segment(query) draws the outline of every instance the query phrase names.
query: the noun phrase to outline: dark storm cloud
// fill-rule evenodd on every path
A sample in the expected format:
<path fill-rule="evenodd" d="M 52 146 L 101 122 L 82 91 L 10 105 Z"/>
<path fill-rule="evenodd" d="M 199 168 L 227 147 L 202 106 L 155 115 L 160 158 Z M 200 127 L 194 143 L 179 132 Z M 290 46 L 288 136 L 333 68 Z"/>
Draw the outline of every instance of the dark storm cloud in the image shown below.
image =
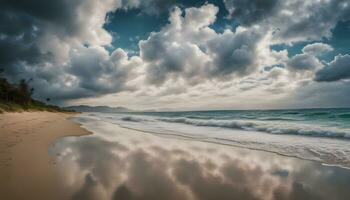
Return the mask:
<path fill-rule="evenodd" d="M 0 66 L 4 71 L 6 77 L 12 81 L 16 81 L 21 78 L 33 78 L 32 85 L 35 89 L 35 97 L 51 97 L 55 101 L 101 95 L 123 90 L 127 78 L 132 64 L 125 52 L 119 49 L 110 54 L 101 45 L 110 44 L 112 36 L 103 28 L 106 13 L 121 6 L 119 1 L 106 1 L 102 2 L 92 1 L 73 1 L 59 0 L 47 1 L 41 0 L 27 1 L 23 0 L 13 1 L 6 0 L 0 2 Z"/>
<path fill-rule="evenodd" d="M 27 35 L 35 35 L 37 38 L 42 37 L 44 32 L 50 31 L 54 31 L 54 34 L 62 38 L 69 37 L 81 37 L 87 29 L 87 24 L 89 20 L 84 19 L 88 12 L 92 12 L 94 4 L 90 1 L 76 0 L 77 1 L 57 0 L 48 1 L 42 0 L 33 0 L 29 1 L 23 0 L 5 0 L 0 3 L 1 9 L 0 13 L 4 13 L 8 15 L 3 21 L 6 26 L 6 30 L 18 30 L 15 32 L 7 33 L 2 31 L 5 35 L 12 36 L 16 36 L 24 34 Z M 32 39 L 28 41 L 35 44 L 36 40 Z M 84 38 L 84 42 L 88 42 L 87 38 Z M 33 30 L 37 30 L 35 34 Z"/>
<path fill-rule="evenodd" d="M 339 55 L 334 58 L 335 59 L 322 69 L 317 72 L 316 75 L 315 80 L 319 82 L 327 82 L 336 81 L 344 79 L 349 79 L 350 77 L 350 55 L 345 54 L 347 55 Z"/>
<path fill-rule="evenodd" d="M 25 0 L 2 0 L 2 8 L 7 10 L 11 10 L 14 12 L 26 14 L 29 16 L 48 21 L 53 22 L 58 22 L 60 23 L 74 21 L 71 19 L 75 16 L 74 14 L 74 10 L 83 0 L 70 1 L 64 0 L 53 0 L 49 1 L 41 0 L 33 0 L 29 1 Z"/>
<path fill-rule="evenodd" d="M 39 63 L 45 56 L 39 49 L 35 42 L 40 36 L 41 32 L 37 27 L 39 23 L 37 20 L 25 14 L 19 13 L 14 12 L 10 10 L 6 10 L 6 6 L 2 6 L 0 3 L 0 67 L 4 69 L 9 72 L 17 72 L 16 69 L 11 68 L 11 64 L 12 65 L 21 61 L 25 61 L 31 64 Z"/>
<path fill-rule="evenodd" d="M 261 21 L 273 14 L 276 10 L 278 8 L 279 0 L 255 0 L 251 1 L 241 0 L 224 0 L 225 7 L 226 7 L 230 14 L 230 17 L 236 20 L 243 25 L 250 25 L 257 22 Z"/>

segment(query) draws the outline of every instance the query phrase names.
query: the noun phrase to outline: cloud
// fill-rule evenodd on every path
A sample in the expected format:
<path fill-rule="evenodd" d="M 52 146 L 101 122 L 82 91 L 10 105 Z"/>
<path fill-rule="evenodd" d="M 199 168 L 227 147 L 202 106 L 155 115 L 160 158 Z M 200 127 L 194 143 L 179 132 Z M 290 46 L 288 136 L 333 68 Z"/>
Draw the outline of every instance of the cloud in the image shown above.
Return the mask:
<path fill-rule="evenodd" d="M 156 15 L 158 15 L 162 13 L 167 11 L 174 5 L 176 1 L 172 0 L 146 0 L 148 1 L 140 0 L 122 0 L 125 9 L 126 8 L 138 8 L 143 12 L 147 14 Z"/>
<path fill-rule="evenodd" d="M 187 84 L 194 85 L 216 79 L 245 76 L 256 70 L 256 49 L 262 35 L 257 28 L 244 29 L 239 27 L 235 32 L 227 29 L 222 33 L 217 33 L 211 26 L 216 20 L 218 8 L 211 4 L 205 4 L 198 8 L 189 8 L 185 9 L 175 8 L 170 12 L 169 23 L 158 32 L 151 33 L 148 39 L 139 43 L 141 54 L 131 57 L 122 49 L 117 49 L 112 52 L 107 51 L 106 46 L 111 44 L 112 35 L 103 28 L 103 24 L 107 23 L 106 14 L 117 9 L 126 9 L 144 6 L 134 1 L 117 1 L 107 0 L 103 2 L 88 1 L 66 2 L 52 2 L 54 6 L 65 11 L 61 13 L 54 13 L 58 10 L 50 12 L 52 8 L 50 4 L 45 11 L 31 4 L 6 1 L 1 8 L 5 12 L 1 12 L 4 16 L 1 20 L 7 25 L 0 27 L 0 44 L 3 51 L 0 57 L 0 64 L 5 70 L 6 77 L 11 80 L 16 81 L 21 78 L 33 78 L 32 85 L 35 89 L 35 98 L 42 98 L 50 97 L 55 102 L 91 97 L 98 97 L 133 89 L 140 90 L 141 86 L 147 85 L 144 81 L 143 76 L 149 83 L 158 87 L 168 80 L 182 81 L 185 89 Z M 163 88 L 161 94 L 169 94 L 170 90 Z M 43 1 L 36 1 L 37 5 Z M 222 48 L 216 44 L 221 44 Z M 46 5 L 45 1 L 42 5 Z"/>
<path fill-rule="evenodd" d="M 228 30 L 226 30 L 223 34 L 219 34 L 212 39 L 208 41 L 208 51 L 213 63 L 212 64 L 213 68 L 210 70 L 211 75 L 221 75 L 234 74 L 242 76 L 246 75 L 254 71 L 257 67 L 255 62 L 257 58 L 257 54 L 256 49 L 258 43 L 262 37 L 259 29 L 253 29 L 243 30 L 241 31 L 239 30 L 234 33 Z"/>
<path fill-rule="evenodd" d="M 349 4 L 344 0 L 326 1 L 278 0 L 259 1 L 225 0 L 224 4 L 229 13 L 229 17 L 223 20 L 219 8 L 212 4 L 206 3 L 198 7 L 183 8 L 173 7 L 177 3 L 170 0 L 163 1 L 157 0 L 144 1 L 136 0 L 84 0 L 71 1 L 53 0 L 49 2 L 44 0 L 22 1 L 3 0 L 0 4 L 0 67 L 5 69 L 4 75 L 11 81 L 16 82 L 22 78 L 33 78 L 32 85 L 35 89 L 35 98 L 44 98 L 49 97 L 55 102 L 67 102 L 71 100 L 92 99 L 97 100 L 103 96 L 122 98 L 127 106 L 131 101 L 137 102 L 135 106 L 147 104 L 153 107 L 176 106 L 191 99 L 195 103 L 185 106 L 220 106 L 209 98 L 214 96 L 222 98 L 221 108 L 236 105 L 243 99 L 249 98 L 254 106 L 268 100 L 258 99 L 254 95 L 288 95 L 299 88 L 302 81 L 313 79 L 319 82 L 328 82 L 348 79 L 347 55 L 338 55 L 330 64 L 322 59 L 334 48 L 327 44 L 319 42 L 306 45 L 299 54 L 289 57 L 287 50 L 278 51 L 270 48 L 274 44 L 288 43 L 293 47 L 294 42 L 302 41 L 307 43 L 311 40 L 323 41 L 332 36 L 332 30 L 339 21 L 350 20 Z M 141 14 L 158 15 L 169 10 L 169 23 L 149 34 L 147 38 L 138 42 L 139 52 L 128 55 L 127 50 L 112 47 L 113 34 L 108 32 L 103 26 L 110 21 L 109 16 L 119 9 L 139 9 Z M 224 21 L 239 25 L 232 27 L 218 27 Z M 160 102 L 152 102 L 155 97 Z M 111 104 L 118 102 L 113 99 Z M 236 98 L 236 104 L 231 100 Z"/>
<path fill-rule="evenodd" d="M 300 85 L 297 90 L 292 91 L 288 97 L 281 101 L 284 101 L 286 106 L 303 108 L 308 107 L 349 107 L 350 90 L 348 82 L 337 81 L 333 82 L 319 82 L 307 81 Z"/>
<path fill-rule="evenodd" d="M 305 46 L 302 50 L 303 53 L 308 54 L 316 55 L 316 56 L 325 54 L 326 53 L 330 52 L 334 50 L 330 45 L 323 43 L 313 43 Z"/>
<path fill-rule="evenodd" d="M 336 0 L 332 1 L 324 0 L 319 1 L 315 0 L 306 1 L 300 0 L 294 0 L 278 1 L 274 0 L 264 1 L 255 0 L 253 1 L 231 0 L 225 0 L 225 6 L 232 17 L 238 21 L 241 25 L 248 26 L 259 24 L 261 26 L 269 27 L 270 31 L 274 33 L 274 39 L 276 43 L 286 43 L 309 40 L 318 40 L 324 37 L 331 37 L 331 31 L 336 25 L 338 21 L 349 20 L 350 6 L 346 0 Z"/>
<path fill-rule="evenodd" d="M 23 78 L 27 79 L 34 78 L 32 84 L 35 89 L 35 94 L 37 98 L 51 97 L 56 102 L 61 100 L 104 95 L 110 93 L 117 92 L 125 89 L 125 83 L 134 67 L 140 64 L 136 57 L 129 58 L 123 49 L 117 49 L 110 53 L 104 48 L 112 43 L 112 35 L 102 27 L 106 22 L 106 14 L 124 6 L 120 0 L 91 1 L 66 1 L 56 0 L 50 1 L 36 0 L 34 1 L 2 1 L 0 10 L 1 20 L 0 35 L 0 67 L 4 68 L 6 77 L 13 81 Z"/>
<path fill-rule="evenodd" d="M 292 70 L 314 70 L 322 66 L 322 63 L 314 56 L 309 54 L 305 54 L 298 54 L 292 57 L 287 63 L 288 68 Z"/>
<path fill-rule="evenodd" d="M 180 8 L 175 8 L 170 15 L 169 22 L 161 31 L 152 33 L 148 39 L 140 42 L 140 56 L 147 66 L 147 75 L 149 82 L 159 85 L 170 79 L 176 79 L 181 77 L 194 83 L 201 82 L 206 79 L 213 79 L 232 75 L 243 76 L 252 72 L 256 67 L 255 63 L 256 55 L 256 47 L 262 36 L 257 28 L 246 29 L 237 29 L 235 33 L 227 29 L 221 34 L 208 27 L 215 22 L 218 8 L 210 4 L 206 4 L 198 8 L 189 8 L 184 10 L 184 14 Z"/>
<path fill-rule="evenodd" d="M 269 17 L 271 14 L 275 12 L 279 5 L 280 1 L 276 0 L 267 0 L 263 1 L 259 0 L 248 1 L 242 0 L 224 0 L 225 7 L 226 7 L 229 13 L 231 18 L 235 19 L 240 23 L 243 25 L 250 25 L 257 22 L 262 21 L 266 18 L 264 17 Z"/>
<path fill-rule="evenodd" d="M 332 61 L 323 68 L 321 70 L 317 71 L 316 75 L 315 80 L 319 82 L 328 82 L 341 80 L 350 78 L 350 55 L 346 54 L 347 55 L 339 55 L 335 57 L 333 61 Z"/>
<path fill-rule="evenodd" d="M 116 9 L 121 6 L 121 2 L 118 0 L 112 0 L 94 1 L 90 0 L 86 1 L 71 1 L 53 0 L 49 2 L 44 0 L 24 1 L 13 1 L 5 0 L 2 4 L 2 9 L 14 18 L 20 18 L 21 21 L 29 23 L 37 28 L 43 34 L 48 33 L 56 35 L 62 38 L 67 37 L 77 39 L 81 42 L 97 45 L 105 45 L 110 43 L 112 39 L 111 35 L 102 27 L 105 21 L 105 14 Z"/>

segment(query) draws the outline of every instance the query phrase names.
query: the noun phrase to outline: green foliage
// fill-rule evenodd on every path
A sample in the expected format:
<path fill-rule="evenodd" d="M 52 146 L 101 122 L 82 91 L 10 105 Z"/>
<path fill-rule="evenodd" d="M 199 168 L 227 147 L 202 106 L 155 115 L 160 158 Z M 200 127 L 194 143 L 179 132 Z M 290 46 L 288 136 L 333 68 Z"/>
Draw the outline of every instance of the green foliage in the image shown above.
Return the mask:
<path fill-rule="evenodd" d="M 31 110 L 35 111 L 39 111 L 62 112 L 69 112 L 71 111 L 64 110 L 57 106 L 52 105 L 48 105 L 42 102 L 32 99 L 32 95 L 35 89 L 29 87 L 28 83 L 23 79 L 19 82 L 18 86 L 11 85 L 5 78 L 0 78 L 0 113 L 5 112 L 31 111 Z M 46 98 L 49 99 L 51 98 Z"/>

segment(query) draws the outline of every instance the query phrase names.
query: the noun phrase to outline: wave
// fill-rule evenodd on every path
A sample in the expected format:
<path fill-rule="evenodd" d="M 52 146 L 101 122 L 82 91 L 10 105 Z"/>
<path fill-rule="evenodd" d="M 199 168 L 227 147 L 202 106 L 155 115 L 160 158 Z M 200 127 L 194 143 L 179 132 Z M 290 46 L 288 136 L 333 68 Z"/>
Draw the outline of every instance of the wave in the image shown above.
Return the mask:
<path fill-rule="evenodd" d="M 337 117 L 346 119 L 350 118 L 350 113 L 344 113 L 342 114 L 338 114 Z"/>
<path fill-rule="evenodd" d="M 120 118 L 122 121 L 136 122 L 151 121 L 151 120 L 141 117 L 131 116 L 124 116 Z"/>
<path fill-rule="evenodd" d="M 190 119 L 183 117 L 177 118 L 163 118 L 157 119 L 161 121 L 176 123 L 180 123 L 197 126 L 207 126 L 214 127 L 229 128 L 245 130 L 250 131 L 257 131 L 275 134 L 301 135 L 306 136 L 327 137 L 331 138 L 350 139 L 350 130 L 344 130 L 336 128 L 316 126 L 304 124 L 290 123 L 281 123 L 263 122 L 255 121 L 233 120 L 200 120 Z"/>
<path fill-rule="evenodd" d="M 114 114 L 102 114 L 92 116 L 89 114 L 71 117 L 85 126 L 90 123 L 89 129 L 96 130 L 96 127 L 101 126 L 104 132 L 108 126 L 112 132 L 113 126 L 110 127 L 103 123 L 110 123 L 121 127 L 156 135 L 163 137 L 177 138 L 187 140 L 199 141 L 258 150 L 277 153 L 277 154 L 311 160 L 319 161 L 327 164 L 345 167 L 350 167 L 350 160 L 348 156 L 350 152 L 347 139 L 350 139 L 350 129 L 344 129 L 333 127 L 326 127 L 321 124 L 306 124 L 290 122 L 263 121 L 230 119 L 231 120 L 218 120 L 194 119 L 186 117 L 170 117 L 150 115 Z M 325 138 L 320 139 L 316 139 L 312 137 L 290 137 L 281 135 L 272 135 L 274 134 L 289 134 L 338 138 L 337 140 L 333 140 Z M 215 128 L 205 128 L 208 127 L 213 127 L 246 130 L 256 130 L 251 132 L 235 131 L 219 131 Z M 95 123 L 96 120 L 101 121 L 100 125 Z M 266 132 L 266 134 L 259 133 L 259 131 Z"/>
<path fill-rule="evenodd" d="M 260 119 L 258 120 L 273 121 L 298 121 L 298 120 L 290 118 L 282 117 L 262 117 L 257 119 Z"/>
<path fill-rule="evenodd" d="M 332 114 L 329 112 L 324 111 L 326 112 L 316 112 L 304 113 L 301 115 L 306 116 L 312 117 L 315 116 L 323 116 Z"/>
<path fill-rule="evenodd" d="M 282 114 L 295 115 L 302 114 L 300 112 L 292 111 L 285 111 L 287 112 L 282 112 Z"/>

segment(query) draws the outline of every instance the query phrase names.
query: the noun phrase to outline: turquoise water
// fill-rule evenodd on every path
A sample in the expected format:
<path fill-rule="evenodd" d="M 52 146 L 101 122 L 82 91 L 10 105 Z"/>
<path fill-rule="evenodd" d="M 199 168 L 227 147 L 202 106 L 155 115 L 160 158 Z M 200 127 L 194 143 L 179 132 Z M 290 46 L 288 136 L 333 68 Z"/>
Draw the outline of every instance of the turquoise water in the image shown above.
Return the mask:
<path fill-rule="evenodd" d="M 133 115 L 146 116 L 153 116 L 156 120 L 175 123 L 189 124 L 195 126 L 209 126 L 235 129 L 252 130 L 277 134 L 289 134 L 324 137 L 329 137 L 345 139 L 350 139 L 350 108 L 339 108 L 337 109 L 309 109 L 287 110 L 231 110 L 209 111 L 174 112 L 159 112 L 133 113 Z M 142 120 L 142 118 L 124 118 L 124 120 Z"/>

